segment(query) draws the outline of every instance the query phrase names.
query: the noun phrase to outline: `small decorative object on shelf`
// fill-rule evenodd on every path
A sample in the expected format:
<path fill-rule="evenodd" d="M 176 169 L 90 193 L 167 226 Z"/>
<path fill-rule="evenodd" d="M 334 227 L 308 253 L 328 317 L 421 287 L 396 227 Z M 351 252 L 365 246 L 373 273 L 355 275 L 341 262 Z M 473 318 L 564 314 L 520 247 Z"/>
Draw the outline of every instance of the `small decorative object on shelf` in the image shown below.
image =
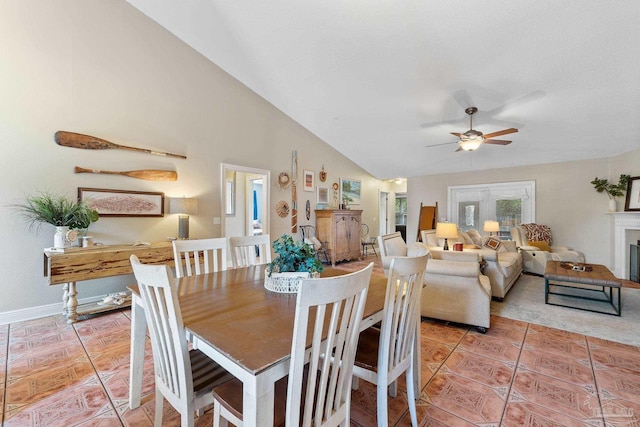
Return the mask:
<path fill-rule="evenodd" d="M 281 293 L 296 293 L 303 279 L 310 277 L 316 277 L 324 268 L 322 264 L 317 258 L 313 246 L 300 241 L 294 241 L 292 237 L 285 234 L 273 242 L 272 246 L 277 256 L 267 265 L 267 273 L 264 286 L 268 290 Z"/>
<path fill-rule="evenodd" d="M 624 195 L 627 190 L 627 186 L 630 176 L 630 175 L 621 174 L 619 178 L 619 182 L 617 184 L 609 183 L 607 179 L 600 179 L 596 177 L 591 183 L 594 187 L 598 193 L 605 192 L 608 196 L 610 200 L 609 203 L 609 212 L 617 212 L 617 205 L 616 198 Z"/>
<path fill-rule="evenodd" d="M 593 270 L 593 266 L 589 264 L 584 263 L 580 263 L 562 262 L 561 264 L 560 262 L 560 267 L 566 269 L 576 271 L 591 271 Z"/>

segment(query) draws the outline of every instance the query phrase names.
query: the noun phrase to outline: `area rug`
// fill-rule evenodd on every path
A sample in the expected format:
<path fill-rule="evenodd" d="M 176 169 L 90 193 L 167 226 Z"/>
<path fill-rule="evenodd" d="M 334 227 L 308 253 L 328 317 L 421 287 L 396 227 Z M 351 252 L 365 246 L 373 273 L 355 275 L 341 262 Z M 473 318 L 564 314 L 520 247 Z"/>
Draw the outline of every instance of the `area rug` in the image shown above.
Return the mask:
<path fill-rule="evenodd" d="M 544 304 L 544 278 L 538 276 L 522 275 L 508 293 L 503 302 L 491 301 L 491 313 L 494 315 L 546 326 L 636 346 L 640 346 L 640 289 L 622 288 L 622 313 L 621 317 Z M 598 308 L 605 307 L 600 302 Z"/>

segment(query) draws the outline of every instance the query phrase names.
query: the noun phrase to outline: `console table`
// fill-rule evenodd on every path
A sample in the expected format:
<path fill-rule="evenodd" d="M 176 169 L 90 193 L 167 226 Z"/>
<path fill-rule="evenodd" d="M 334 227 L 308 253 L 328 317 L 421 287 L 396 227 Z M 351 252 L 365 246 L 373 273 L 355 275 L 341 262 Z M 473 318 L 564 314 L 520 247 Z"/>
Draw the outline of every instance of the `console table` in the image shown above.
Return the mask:
<path fill-rule="evenodd" d="M 44 250 L 44 274 L 48 279 L 48 285 L 56 285 L 63 284 L 63 313 L 67 316 L 67 323 L 75 323 L 79 316 L 121 308 L 127 305 L 100 305 L 93 303 L 78 305 L 76 283 L 80 281 L 132 274 L 129 257 L 135 254 L 144 264 L 174 264 L 172 242 L 157 242 L 146 245 L 135 246 L 131 245 L 107 245 L 88 248 L 67 248 L 62 252 Z"/>

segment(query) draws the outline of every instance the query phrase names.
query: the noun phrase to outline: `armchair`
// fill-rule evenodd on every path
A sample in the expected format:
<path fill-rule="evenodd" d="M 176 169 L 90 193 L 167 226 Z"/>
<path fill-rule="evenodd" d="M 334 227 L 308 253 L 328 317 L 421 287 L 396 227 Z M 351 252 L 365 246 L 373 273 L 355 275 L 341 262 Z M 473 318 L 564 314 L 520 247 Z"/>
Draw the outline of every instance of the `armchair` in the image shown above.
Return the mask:
<path fill-rule="evenodd" d="M 536 224 L 522 224 L 519 226 L 511 228 L 511 234 L 522 255 L 524 271 L 528 273 L 539 275 L 544 275 L 547 260 L 553 260 L 565 262 L 572 262 L 581 263 L 585 262 L 585 257 L 583 253 L 572 248 L 564 246 L 552 246 L 551 230 L 548 226 Z"/>
<path fill-rule="evenodd" d="M 391 259 L 396 256 L 412 256 L 410 257 L 420 256 L 429 253 L 428 249 L 423 244 L 415 243 L 408 247 L 399 231 L 389 234 L 377 236 L 379 249 L 385 276 L 388 276 Z"/>
<path fill-rule="evenodd" d="M 421 315 L 426 317 L 466 324 L 475 326 L 483 334 L 490 326 L 490 304 L 492 296 L 491 285 L 488 277 L 481 274 L 477 254 L 474 261 L 454 261 L 433 258 L 428 261 L 424 280 L 426 285 L 421 295 Z"/>

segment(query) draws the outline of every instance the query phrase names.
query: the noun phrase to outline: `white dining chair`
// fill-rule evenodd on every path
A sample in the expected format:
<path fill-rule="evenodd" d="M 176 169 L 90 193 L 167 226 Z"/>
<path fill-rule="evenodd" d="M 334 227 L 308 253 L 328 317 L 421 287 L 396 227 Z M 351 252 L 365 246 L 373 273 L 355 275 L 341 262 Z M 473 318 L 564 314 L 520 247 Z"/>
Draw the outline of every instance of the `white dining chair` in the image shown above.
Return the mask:
<path fill-rule="evenodd" d="M 288 376 L 277 382 L 275 388 L 274 425 L 299 426 L 347 426 L 350 422 L 350 408 L 353 364 L 359 336 L 360 323 L 362 319 L 373 263 L 358 272 L 328 278 L 304 279 L 297 296 L 290 364 Z M 228 421 L 239 427 L 242 427 L 242 383 L 236 379 L 214 388 L 214 427 L 225 426 Z M 307 331 L 314 331 L 309 348 L 307 340 Z M 322 331 L 330 331 L 326 335 Z"/>
<path fill-rule="evenodd" d="M 207 239 L 183 240 L 173 240 L 173 247 L 176 278 L 220 271 L 227 269 L 227 238 L 209 238 Z"/>
<path fill-rule="evenodd" d="M 270 238 L 268 234 L 263 235 L 248 236 L 232 237 L 229 238 L 229 245 L 234 268 L 250 266 L 251 265 L 266 264 L 271 262 L 271 257 Z"/>
<path fill-rule="evenodd" d="M 172 272 L 167 265 L 146 265 L 141 263 L 135 255 L 131 255 L 130 260 L 144 306 L 145 317 L 148 325 L 152 348 L 156 388 L 154 426 L 161 427 L 164 398 L 181 414 L 181 423 L 183 427 L 194 427 L 194 412 L 213 404 L 212 388 L 233 378 L 229 373 L 199 350 L 188 350 L 184 327 L 175 287 L 171 283 Z"/>
<path fill-rule="evenodd" d="M 415 346 L 420 317 L 420 306 L 423 278 L 429 254 L 416 257 L 394 257 L 391 262 L 388 278 L 383 317 L 380 328 L 372 327 L 365 330 L 361 334 L 353 372 L 354 376 L 377 385 L 377 426 L 388 426 L 388 386 L 391 385 L 391 395 L 396 396 L 396 381 L 402 373 L 406 373 L 407 394 L 412 426 L 418 427 L 415 401 L 416 395 L 414 376 L 416 368 Z M 353 387 L 357 387 L 356 379 Z"/>

